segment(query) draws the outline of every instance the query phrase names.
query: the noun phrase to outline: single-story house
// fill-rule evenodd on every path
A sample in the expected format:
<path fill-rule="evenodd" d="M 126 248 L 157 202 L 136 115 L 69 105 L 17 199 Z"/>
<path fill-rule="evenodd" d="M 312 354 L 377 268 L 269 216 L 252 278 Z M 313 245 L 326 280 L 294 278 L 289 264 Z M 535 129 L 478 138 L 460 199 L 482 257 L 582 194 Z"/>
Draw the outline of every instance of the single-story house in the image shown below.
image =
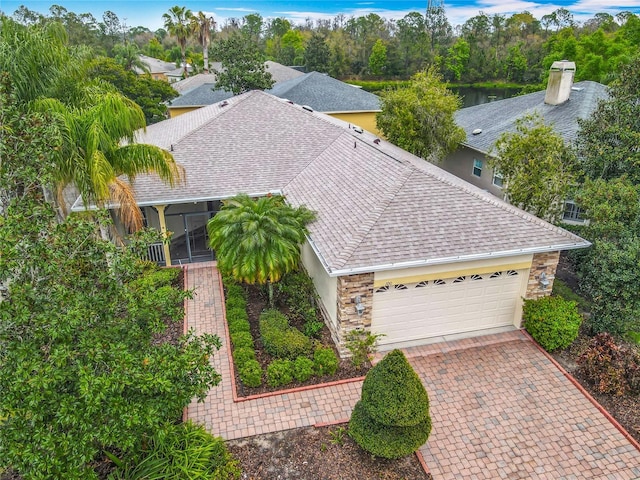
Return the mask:
<path fill-rule="evenodd" d="M 380 341 L 381 350 L 430 342 L 445 335 L 520 327 L 522 300 L 550 294 L 560 250 L 588 247 L 588 241 L 535 217 L 437 167 L 369 133 L 339 120 L 256 90 L 150 126 L 136 140 L 165 148 L 186 170 L 186 182 L 172 189 L 153 175 L 138 176 L 133 183 L 136 198 L 149 226 L 174 233 L 169 244 L 159 246 L 167 264 L 213 258 L 207 244 L 206 224 L 219 208 L 221 201 L 242 192 L 255 197 L 281 193 L 294 206 L 304 205 L 317 212 L 317 220 L 310 224 L 308 239 L 302 248 L 302 262 L 315 284 L 326 321 L 339 346 L 350 330 L 361 327 L 385 335 Z M 83 209 L 78 201 L 73 209 Z"/>
<path fill-rule="evenodd" d="M 579 130 L 578 119 L 588 118 L 596 108 L 599 101 L 607 97 L 607 86 L 591 81 L 584 81 L 573 84 L 575 65 L 572 61 L 555 62 L 551 70 L 547 89 L 542 91 L 465 108 L 458 110 L 455 115 L 456 123 L 466 131 L 466 139 L 456 151 L 445 158 L 440 165 L 445 170 L 503 199 L 502 186 L 502 176 L 487 166 L 487 159 L 498 138 L 504 133 L 516 131 L 516 121 L 526 115 L 536 113 L 562 137 L 567 145 L 573 143 Z M 582 222 L 581 210 L 569 199 L 565 205 L 564 220 L 570 222 Z"/>
<path fill-rule="evenodd" d="M 216 77 L 215 73 L 208 74 L 198 74 L 179 81 L 172 84 L 173 88 L 177 90 L 181 95 L 170 102 L 168 108 L 170 119 L 187 112 L 230 98 L 234 94 L 221 89 L 215 89 Z M 266 70 L 270 73 L 276 85 L 282 82 L 285 82 L 305 74 L 293 68 L 271 61 L 265 61 Z M 222 66 L 220 62 L 214 62 L 210 65 L 212 70 L 221 70 Z"/>
<path fill-rule="evenodd" d="M 374 134 L 380 134 L 376 124 L 376 114 L 381 111 L 381 102 L 379 97 L 362 89 L 333 78 L 328 75 L 316 72 L 311 72 L 304 75 L 276 85 L 268 92 L 278 97 L 286 99 L 298 104 L 310 107 L 314 110 L 327 114 L 363 128 Z"/>
<path fill-rule="evenodd" d="M 148 66 L 149 71 L 147 72 L 136 67 L 132 70 L 139 75 L 143 75 L 149 73 L 153 79 L 158 80 L 169 81 L 167 74 L 177 69 L 175 63 L 169 62 L 140 54 L 139 56 L 140 60 Z"/>

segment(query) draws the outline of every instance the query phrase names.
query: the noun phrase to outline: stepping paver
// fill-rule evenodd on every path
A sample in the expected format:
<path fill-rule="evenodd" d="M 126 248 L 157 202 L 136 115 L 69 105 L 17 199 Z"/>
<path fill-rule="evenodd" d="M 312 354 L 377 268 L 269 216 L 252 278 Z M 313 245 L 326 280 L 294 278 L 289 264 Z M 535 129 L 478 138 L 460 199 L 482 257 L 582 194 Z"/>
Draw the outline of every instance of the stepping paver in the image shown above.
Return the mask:
<path fill-rule="evenodd" d="M 405 353 L 423 381 L 430 396 L 433 428 L 429 441 L 420 450 L 435 480 L 454 479 L 640 479 L 640 453 L 535 346 L 519 331 L 405 349 Z M 237 402 L 233 401 L 228 345 L 224 324 L 221 285 L 214 262 L 188 265 L 187 287 L 195 290 L 195 299 L 187 302 L 186 322 L 198 333 L 216 333 L 223 341 L 223 346 L 211 361 L 222 376 L 222 382 L 210 391 L 204 403 L 192 402 L 187 411 L 188 418 L 205 425 L 209 431 L 226 439 L 232 439 L 347 419 L 360 396 L 362 381 Z"/>

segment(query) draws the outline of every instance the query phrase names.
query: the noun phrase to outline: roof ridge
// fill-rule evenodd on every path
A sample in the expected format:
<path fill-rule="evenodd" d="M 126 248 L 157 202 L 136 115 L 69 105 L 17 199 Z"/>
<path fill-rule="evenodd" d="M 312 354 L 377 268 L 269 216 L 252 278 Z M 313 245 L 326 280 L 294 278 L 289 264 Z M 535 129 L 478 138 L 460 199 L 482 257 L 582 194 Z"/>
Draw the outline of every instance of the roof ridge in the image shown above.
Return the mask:
<path fill-rule="evenodd" d="M 399 177 L 383 196 L 380 202 L 378 202 L 367 218 L 360 224 L 355 233 L 347 243 L 340 254 L 336 259 L 336 268 L 341 268 L 352 258 L 354 253 L 360 244 L 364 241 L 367 234 L 377 223 L 386 209 L 387 209 L 397 194 L 402 188 L 413 174 L 416 168 L 410 168 L 404 172 Z M 365 145 L 370 146 L 364 142 Z"/>

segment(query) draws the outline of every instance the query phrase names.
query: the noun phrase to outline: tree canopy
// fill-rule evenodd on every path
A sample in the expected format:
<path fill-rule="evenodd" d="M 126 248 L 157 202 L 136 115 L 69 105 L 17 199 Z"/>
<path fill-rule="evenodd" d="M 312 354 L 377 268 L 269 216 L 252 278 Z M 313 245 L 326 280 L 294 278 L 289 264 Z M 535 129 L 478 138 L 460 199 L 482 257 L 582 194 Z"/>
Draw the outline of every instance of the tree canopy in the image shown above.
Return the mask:
<path fill-rule="evenodd" d="M 409 86 L 386 91 L 382 96 L 382 107 L 376 118 L 378 127 L 389 141 L 423 158 L 436 162 L 455 149 L 465 138 L 465 132 L 455 123 L 454 114 L 461 104 L 460 98 L 449 90 L 434 67 L 413 76 Z"/>

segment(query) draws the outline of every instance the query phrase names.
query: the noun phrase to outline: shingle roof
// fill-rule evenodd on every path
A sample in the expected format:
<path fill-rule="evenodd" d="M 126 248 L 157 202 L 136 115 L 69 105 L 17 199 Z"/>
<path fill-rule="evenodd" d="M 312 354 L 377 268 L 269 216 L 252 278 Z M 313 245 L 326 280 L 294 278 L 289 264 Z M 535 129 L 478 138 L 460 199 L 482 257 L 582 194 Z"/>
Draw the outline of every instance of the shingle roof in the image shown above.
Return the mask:
<path fill-rule="evenodd" d="M 139 205 L 170 204 L 226 198 L 241 192 L 256 195 L 282 191 L 293 205 L 304 204 L 318 212 L 318 218 L 310 227 L 310 240 L 328 272 L 333 275 L 422 264 L 451 262 L 493 256 L 498 257 L 540 251 L 548 251 L 586 246 L 586 242 L 571 233 L 551 225 L 500 200 L 429 163 L 367 133 L 358 133 L 337 119 L 301 108 L 263 92 L 254 91 L 153 125 L 139 133 L 138 141 L 157 145 L 172 151 L 175 158 L 186 169 L 186 184 L 171 189 L 152 175 L 138 176 L 133 184 Z"/>
<path fill-rule="evenodd" d="M 223 90 L 215 89 L 215 84 L 207 83 L 199 86 L 170 101 L 170 107 L 201 107 L 222 101 L 232 97 L 234 93 Z"/>
<path fill-rule="evenodd" d="M 204 84 L 214 84 L 216 80 L 216 73 L 211 73 L 207 74 L 203 73 L 198 73 L 200 74 L 193 75 L 179 81 L 172 83 L 171 86 L 178 92 L 182 94 L 194 89 Z M 220 70 L 221 66 L 220 62 L 213 62 L 210 66 L 211 69 L 215 68 Z"/>
<path fill-rule="evenodd" d="M 515 131 L 516 120 L 527 114 L 536 112 L 542 116 L 546 124 L 553 126 L 554 130 L 562 136 L 566 143 L 572 143 L 578 130 L 577 118 L 587 118 L 595 109 L 600 99 L 607 98 L 607 87 L 599 83 L 590 81 L 585 81 L 574 84 L 569 100 L 562 105 L 551 106 L 544 103 L 545 91 L 541 91 L 461 109 L 455 113 L 456 122 L 466 131 L 467 138 L 464 144 L 480 152 L 488 153 L 502 133 Z M 475 129 L 481 129 L 483 133 L 472 135 Z"/>
<path fill-rule="evenodd" d="M 381 109 L 379 97 L 373 94 L 335 79 L 327 75 L 316 72 L 312 72 L 275 86 L 268 92 L 276 96 L 290 100 L 300 105 L 307 105 L 317 111 L 327 113 L 358 111 L 377 111 Z"/>
<path fill-rule="evenodd" d="M 149 73 L 164 73 L 172 71 L 177 68 L 174 63 L 165 61 L 144 55 L 139 55 L 139 56 L 143 63 L 147 64 L 149 68 Z M 134 66 L 134 71 L 139 74 L 144 73 L 140 70 Z"/>

